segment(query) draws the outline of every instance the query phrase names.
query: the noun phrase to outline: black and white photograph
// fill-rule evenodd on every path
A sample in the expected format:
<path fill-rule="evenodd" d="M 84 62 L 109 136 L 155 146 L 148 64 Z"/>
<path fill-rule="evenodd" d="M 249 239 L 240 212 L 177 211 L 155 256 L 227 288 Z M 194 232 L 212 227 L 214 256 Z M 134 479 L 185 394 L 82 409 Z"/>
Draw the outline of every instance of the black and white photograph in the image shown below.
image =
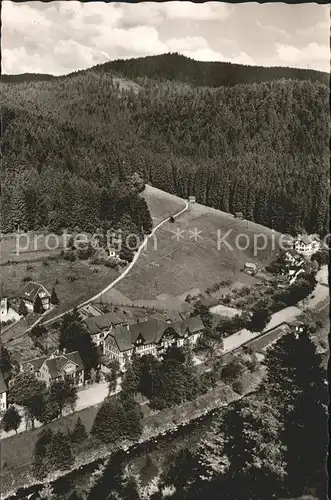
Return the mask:
<path fill-rule="evenodd" d="M 5 500 L 328 500 L 328 377 L 330 323 L 329 276 L 330 216 L 330 5 L 317 3 L 123 2 L 1 0 L 1 124 L 0 249 L 0 499 Z"/>

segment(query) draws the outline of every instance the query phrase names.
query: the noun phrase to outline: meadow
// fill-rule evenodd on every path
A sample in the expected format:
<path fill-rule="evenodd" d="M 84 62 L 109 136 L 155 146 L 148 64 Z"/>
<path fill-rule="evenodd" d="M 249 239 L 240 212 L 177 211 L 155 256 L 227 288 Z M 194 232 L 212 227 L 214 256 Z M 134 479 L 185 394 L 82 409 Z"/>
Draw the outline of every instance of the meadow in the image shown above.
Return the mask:
<path fill-rule="evenodd" d="M 151 239 L 135 266 L 123 281 L 103 296 L 105 302 L 131 305 L 174 309 L 180 307 L 188 294 L 202 293 L 209 287 L 222 280 L 229 282 L 229 286 L 251 285 L 257 282 L 256 278 L 243 272 L 245 261 L 253 262 L 262 267 L 268 264 L 276 254 L 279 233 L 249 221 L 235 219 L 233 215 L 198 204 L 191 204 L 188 211 L 179 216 L 174 222 L 167 222 L 156 232 L 155 239 Z M 159 222 L 162 212 L 169 216 L 184 207 L 184 201 L 177 197 L 149 186 L 144 195 L 155 220 Z M 265 236 L 268 248 L 254 253 L 254 237 L 260 247 Z M 232 249 L 223 244 L 218 244 L 223 236 Z M 228 231 L 229 235 L 225 238 Z"/>

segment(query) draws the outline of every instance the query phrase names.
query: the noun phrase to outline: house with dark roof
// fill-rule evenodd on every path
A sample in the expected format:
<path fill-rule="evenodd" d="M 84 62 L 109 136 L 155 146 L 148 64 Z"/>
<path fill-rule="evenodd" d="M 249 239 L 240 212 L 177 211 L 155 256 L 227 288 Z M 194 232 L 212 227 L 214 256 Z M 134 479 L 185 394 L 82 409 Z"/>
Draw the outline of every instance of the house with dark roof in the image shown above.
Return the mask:
<path fill-rule="evenodd" d="M 116 327 L 111 330 L 106 339 L 104 345 L 104 354 L 113 360 L 118 360 L 121 370 L 125 370 L 126 361 L 130 361 L 133 353 L 140 356 L 150 354 L 161 358 L 167 348 L 174 346 L 180 347 L 186 344 L 193 346 L 204 331 L 204 326 L 201 318 L 199 316 L 188 318 L 177 322 L 169 323 L 156 319 L 152 319 L 125 326 Z"/>
<path fill-rule="evenodd" d="M 20 368 L 21 372 L 32 373 L 40 380 L 45 382 L 48 387 L 53 382 L 59 380 L 71 380 L 75 386 L 82 386 L 84 383 L 84 366 L 78 351 L 66 353 L 64 349 L 63 353 L 55 352 L 50 356 L 43 356 L 25 361 L 20 364 Z"/>
<path fill-rule="evenodd" d="M 127 324 L 127 319 L 124 314 L 114 313 L 110 313 L 88 317 L 83 320 L 85 326 L 90 334 L 92 339 L 96 346 L 100 348 L 104 353 L 104 342 L 106 338 L 109 333 L 113 328 L 122 326 Z"/>
<path fill-rule="evenodd" d="M 19 294 L 19 298 L 23 300 L 28 310 L 32 312 L 34 309 L 35 302 L 38 295 L 41 300 L 41 302 L 45 311 L 50 308 L 50 299 L 51 295 L 50 294 L 43 285 L 31 281 L 27 283 Z"/>
<path fill-rule="evenodd" d="M 7 407 L 7 394 L 8 388 L 3 374 L 1 370 L 0 371 L 0 413 L 6 411 Z"/>
<path fill-rule="evenodd" d="M 296 238 L 293 243 L 293 249 L 298 253 L 307 257 L 310 257 L 320 249 L 320 241 L 318 235 L 299 234 Z"/>

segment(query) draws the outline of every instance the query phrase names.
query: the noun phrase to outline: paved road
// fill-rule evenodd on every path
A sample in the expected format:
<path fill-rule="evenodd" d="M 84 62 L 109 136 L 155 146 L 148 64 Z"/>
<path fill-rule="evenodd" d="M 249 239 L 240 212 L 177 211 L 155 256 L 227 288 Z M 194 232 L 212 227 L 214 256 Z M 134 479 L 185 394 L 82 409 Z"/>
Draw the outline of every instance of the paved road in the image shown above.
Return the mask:
<path fill-rule="evenodd" d="M 75 408 L 75 412 L 80 411 L 86 408 L 100 404 L 109 394 L 109 387 L 107 382 L 103 381 L 92 385 L 79 390 L 78 395 L 77 402 Z M 26 428 L 24 417 L 23 408 L 17 408 L 22 416 L 22 420 L 19 428 L 18 429 L 18 433 L 22 433 L 30 429 L 30 427 Z M 5 439 L 16 434 L 13 430 L 7 433 L 0 431 L 0 435 L 1 439 Z M 119 392 L 120 388 L 120 379 L 118 379 L 117 384 L 116 390 L 112 394 Z M 35 423 L 35 427 L 39 427 L 43 424 L 37 421 Z M 64 412 L 64 415 L 72 414 L 70 410 Z"/>

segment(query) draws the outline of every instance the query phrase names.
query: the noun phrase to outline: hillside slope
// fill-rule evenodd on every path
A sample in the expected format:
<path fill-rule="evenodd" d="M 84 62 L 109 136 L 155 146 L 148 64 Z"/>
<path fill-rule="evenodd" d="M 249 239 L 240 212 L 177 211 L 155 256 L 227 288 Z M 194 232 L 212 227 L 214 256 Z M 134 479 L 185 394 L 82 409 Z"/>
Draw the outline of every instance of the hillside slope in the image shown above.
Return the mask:
<path fill-rule="evenodd" d="M 95 227 L 100 216 L 101 188 L 113 185 L 114 180 L 138 172 L 154 186 L 182 197 L 194 194 L 200 203 L 228 212 L 242 211 L 246 218 L 283 232 L 296 232 L 304 228 L 310 232 L 325 233 L 328 217 L 329 135 L 328 88 L 318 80 L 301 80 L 307 74 L 295 70 L 295 80 L 281 78 L 283 74 L 264 73 L 277 80 L 216 87 L 211 79 L 208 87 L 194 87 L 194 73 L 200 66 L 192 63 L 193 70 L 169 80 L 171 71 L 178 71 L 178 55 L 168 64 L 167 56 L 151 59 L 125 62 L 91 70 L 47 81 L 27 81 L 17 84 L 1 83 L 1 98 L 3 134 L 1 140 L 2 156 L 2 231 L 12 231 L 19 220 L 21 227 L 33 229 L 48 227 L 56 220 L 63 219 L 60 207 L 68 206 L 65 213 L 71 213 L 70 201 L 83 212 L 85 222 L 93 215 Z M 150 69 L 161 67 L 164 61 L 164 77 L 156 81 Z M 252 68 L 246 68 L 241 74 L 260 80 Z M 127 76 L 119 76 L 118 64 Z M 213 63 L 206 63 L 212 74 Z"/>
<path fill-rule="evenodd" d="M 262 266 L 268 263 L 277 250 L 278 233 L 254 223 L 236 219 L 230 214 L 198 204 L 192 204 L 188 210 L 172 223 L 168 222 L 159 229 L 132 270 L 120 284 L 103 296 L 102 300 L 109 303 L 153 307 L 160 309 L 181 309 L 188 293 L 197 294 L 219 281 L 228 280 L 234 287 L 256 282 L 257 279 L 242 272 L 245 262 L 250 261 Z M 183 200 L 147 185 L 144 195 L 155 223 L 162 218 L 161 214 L 169 215 L 176 212 L 184 205 Z M 265 236 L 267 244 L 264 250 L 254 252 L 254 236 L 261 247 Z M 225 244 L 218 245 L 220 238 L 230 232 L 224 239 L 233 249 L 228 248 Z M 177 231 L 182 235 L 176 237 Z"/>

